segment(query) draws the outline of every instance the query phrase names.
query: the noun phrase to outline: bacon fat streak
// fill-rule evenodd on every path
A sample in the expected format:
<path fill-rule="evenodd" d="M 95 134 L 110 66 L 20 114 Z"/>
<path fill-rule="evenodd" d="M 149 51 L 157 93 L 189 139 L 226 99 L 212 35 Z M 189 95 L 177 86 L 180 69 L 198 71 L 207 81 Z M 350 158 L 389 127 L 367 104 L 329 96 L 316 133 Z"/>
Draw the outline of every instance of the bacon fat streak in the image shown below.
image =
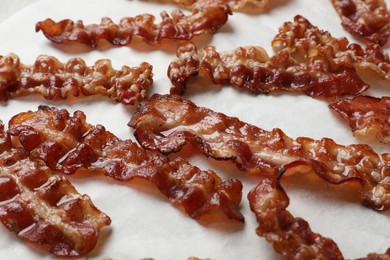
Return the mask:
<path fill-rule="evenodd" d="M 41 30 L 48 39 L 56 43 L 79 42 L 90 46 L 95 47 L 100 39 L 104 39 L 114 45 L 124 46 L 129 44 L 134 36 L 138 36 L 148 42 L 158 44 L 164 39 L 179 40 L 188 40 L 197 35 L 217 32 L 216 31 L 226 23 L 231 12 L 230 8 L 224 0 L 199 0 L 194 3 L 192 7 L 192 14 L 187 16 L 179 10 L 173 11 L 170 17 L 165 11 L 160 14 L 162 19 L 161 23 L 156 24 L 154 15 L 147 14 L 142 14 L 135 17 L 130 17 L 122 18 L 119 24 L 115 24 L 111 19 L 107 17 L 103 18 L 100 24 L 84 25 L 82 21 L 74 22 L 68 19 L 58 22 L 48 19 L 37 23 L 36 28 L 37 32 Z"/>
<path fill-rule="evenodd" d="M 13 53 L 7 56 L 0 56 L 0 101 L 7 101 L 9 96 L 14 96 L 25 95 L 31 93 L 37 93 L 42 95 L 47 99 L 64 99 L 69 96 L 90 95 L 100 94 L 105 95 L 118 102 L 125 104 L 133 105 L 139 102 L 145 98 L 149 89 L 153 82 L 152 66 L 145 62 L 138 67 L 133 67 L 123 66 L 121 70 L 115 70 L 112 66 L 111 61 L 107 59 L 97 60 L 93 66 L 87 66 L 84 60 L 77 58 L 71 59 L 65 63 L 61 63 L 58 59 L 52 56 L 44 55 L 40 55 L 35 61 L 33 65 L 25 65 L 21 63 L 19 57 Z"/>
<path fill-rule="evenodd" d="M 364 48 L 358 44 L 350 43 L 346 37 L 336 39 L 329 33 L 314 26 L 305 18 L 299 15 L 295 17 L 293 22 L 286 22 L 283 26 L 279 28 L 279 32 L 274 38 L 272 42 L 273 49 L 277 52 L 284 50 L 307 60 L 311 60 L 322 59 L 324 62 L 323 66 L 327 66 L 335 68 L 340 67 L 368 70 L 373 72 L 383 79 L 390 80 L 390 62 L 388 53 L 384 52 L 380 45 L 376 44 L 371 44 Z"/>
<path fill-rule="evenodd" d="M 96 245 L 101 228 L 111 223 L 110 218 L 95 207 L 88 196 L 79 194 L 69 181 L 64 176 L 53 175 L 51 171 L 43 161 L 29 158 L 27 151 L 21 148 L 14 148 L 11 144 L 9 136 L 5 134 L 3 125 L 0 121 L 0 220 L 5 226 L 9 230 L 25 241 L 45 246 L 54 255 L 67 257 L 84 255 L 91 251 Z"/>
<path fill-rule="evenodd" d="M 229 6 L 232 11 L 242 11 L 246 10 L 250 8 L 251 10 L 262 11 L 267 8 L 269 4 L 269 0 L 225 0 L 223 1 L 227 2 Z M 197 1 L 195 0 L 173 0 L 175 3 L 186 7 L 187 8 L 192 8 L 193 4 Z"/>
<path fill-rule="evenodd" d="M 356 95 L 367 89 L 369 86 L 361 80 L 354 69 L 341 67 L 333 68 L 323 65 L 323 59 L 319 58 L 315 60 L 301 63 L 291 56 L 288 51 L 281 51 L 270 58 L 263 48 L 254 46 L 240 47 L 231 51 L 218 53 L 215 47 L 209 46 L 199 51 L 193 43 L 188 42 L 180 45 L 177 50 L 177 54 L 178 60 L 172 61 L 168 69 L 168 75 L 173 85 L 170 91 L 171 94 L 184 94 L 188 78 L 202 73 L 211 79 L 214 84 L 230 84 L 250 91 L 256 94 L 267 94 L 277 92 L 284 92 L 303 93 L 312 97 L 319 98 L 330 98 L 348 95 Z"/>
<path fill-rule="evenodd" d="M 357 97 L 342 100 L 332 103 L 329 107 L 338 113 L 344 119 L 348 120 L 354 134 L 355 135 L 368 135 L 371 131 L 375 133 L 377 138 L 384 143 L 390 144 L 390 97 L 385 97 L 379 98 L 367 96 L 355 96 Z"/>
<path fill-rule="evenodd" d="M 295 162 L 292 172 L 307 172 L 312 170 L 327 181 L 333 184 L 343 183 L 349 181 L 358 181 L 363 186 L 362 200 L 364 204 L 377 210 L 387 210 L 390 206 L 390 154 L 377 155 L 368 145 L 355 145 L 345 146 L 337 144 L 329 138 L 318 140 L 304 137 L 300 137 L 294 140 L 277 128 L 267 131 L 225 115 L 206 108 L 198 107 L 189 100 L 173 95 L 155 95 L 141 103 L 129 124 L 135 131 L 136 138 L 144 148 L 159 151 L 163 154 L 167 154 L 178 151 L 188 142 L 197 146 L 208 156 L 221 160 L 230 160 L 236 163 L 241 170 L 270 176 L 275 173 L 278 168 Z"/>
<path fill-rule="evenodd" d="M 382 46 L 386 44 L 388 40 L 390 32 L 390 14 L 385 1 L 383 0 L 331 0 L 332 3 L 342 20 L 342 26 L 354 36 L 361 37 L 371 42 L 378 44 Z"/>
<path fill-rule="evenodd" d="M 245 221 L 238 209 L 242 195 L 242 183 L 237 180 L 228 180 L 223 182 L 213 171 L 203 171 L 180 158 L 169 161 L 168 157 L 153 153 L 148 153 L 131 140 L 122 140 L 109 132 L 101 125 L 93 126 L 87 123 L 84 112 L 77 111 L 71 116 L 67 111 L 41 106 L 38 111 L 21 113 L 13 117 L 10 122 L 9 132 L 12 136 L 15 143 L 20 143 L 25 149 L 29 151 L 32 157 L 44 160 L 51 169 L 67 174 L 72 174 L 81 168 L 94 172 L 101 172 L 117 181 L 130 181 L 135 178 L 145 179 L 155 184 L 158 188 L 171 202 L 184 208 L 185 212 L 193 218 L 197 219 L 206 213 L 214 209 L 220 209 L 227 217 L 240 221 Z"/>

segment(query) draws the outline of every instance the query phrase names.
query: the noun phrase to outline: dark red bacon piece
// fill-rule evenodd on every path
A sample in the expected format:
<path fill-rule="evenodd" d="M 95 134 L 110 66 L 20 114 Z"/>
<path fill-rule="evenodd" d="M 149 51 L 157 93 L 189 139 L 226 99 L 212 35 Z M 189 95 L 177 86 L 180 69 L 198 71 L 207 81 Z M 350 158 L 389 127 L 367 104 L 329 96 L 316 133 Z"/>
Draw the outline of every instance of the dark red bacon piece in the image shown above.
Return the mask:
<path fill-rule="evenodd" d="M 380 45 L 376 44 L 371 44 L 364 48 L 358 44 L 350 44 L 346 38 L 334 38 L 329 32 L 323 31 L 313 25 L 305 18 L 299 15 L 295 17 L 293 22 L 286 22 L 283 26 L 279 28 L 279 32 L 274 38 L 272 42 L 272 46 L 277 53 L 283 50 L 290 52 L 293 56 L 298 55 L 301 59 L 308 60 L 315 60 L 319 59 L 323 62 L 322 66 L 326 66 L 332 69 L 336 69 L 340 67 L 374 71 L 379 77 L 390 81 L 390 64 L 389 55 L 383 51 Z"/>
<path fill-rule="evenodd" d="M 338 113 L 344 119 L 348 120 L 354 134 L 355 135 L 368 135 L 372 131 L 381 142 L 390 144 L 390 97 L 385 97 L 379 98 L 367 96 L 355 96 L 357 97 L 345 99 L 332 103 L 329 107 Z"/>
<path fill-rule="evenodd" d="M 215 47 L 210 46 L 198 51 L 194 44 L 189 42 L 180 45 L 177 50 L 177 55 L 178 59 L 172 62 L 168 69 L 168 75 L 173 85 L 170 91 L 171 94 L 183 94 L 186 89 L 186 83 L 189 77 L 197 75 L 200 73 L 204 74 L 211 79 L 214 84 L 228 84 L 248 90 L 253 93 L 258 94 L 267 94 L 277 92 L 284 92 L 303 93 L 315 98 L 330 98 L 348 95 L 355 95 L 367 89 L 368 85 L 362 81 L 356 73 L 354 69 L 341 67 L 334 68 L 324 65 L 323 58 L 302 63 L 291 56 L 289 52 L 285 51 L 281 51 L 270 58 L 263 48 L 254 46 L 240 47 L 231 51 L 218 53 Z"/>
<path fill-rule="evenodd" d="M 52 174 L 51 170 L 40 160 L 35 160 L 28 157 L 28 152 L 21 148 L 13 148 L 9 138 L 4 132 L 3 124 L 0 122 L 0 220 L 6 228 L 15 233 L 23 240 L 47 247 L 49 251 L 55 255 L 68 257 L 84 255 L 91 251 L 96 245 L 101 228 L 110 224 L 110 218 L 95 207 L 88 196 L 79 194 L 68 180 L 64 177 Z"/>
<path fill-rule="evenodd" d="M 58 22 L 48 19 L 37 23 L 36 27 L 36 31 L 42 31 L 47 38 L 56 43 L 79 42 L 90 46 L 95 47 L 100 39 L 104 39 L 114 45 L 124 46 L 129 44 L 134 36 L 140 37 L 150 43 L 159 44 L 163 39 L 178 40 L 188 40 L 197 35 L 217 32 L 216 31 L 226 23 L 231 12 L 227 3 L 223 0 L 199 0 L 194 3 L 192 7 L 192 14 L 187 16 L 182 11 L 178 10 L 173 11 L 170 16 L 165 11 L 160 14 L 162 19 L 161 23 L 156 24 L 154 15 L 147 14 L 143 14 L 132 17 L 122 18 L 119 24 L 115 24 L 109 17 L 102 18 L 101 24 L 84 25 L 82 21 L 74 22 L 68 19 Z"/>
<path fill-rule="evenodd" d="M 97 60 L 93 66 L 87 66 L 84 60 L 77 58 L 71 59 L 65 63 L 61 63 L 58 59 L 52 56 L 44 55 L 39 55 L 33 65 L 25 65 L 21 63 L 19 57 L 13 53 L 7 56 L 0 56 L 0 101 L 7 101 L 9 96 L 16 96 L 37 93 L 42 95 L 47 99 L 65 99 L 70 96 L 89 95 L 105 95 L 118 102 L 128 105 L 133 105 L 139 102 L 145 98 L 149 89 L 153 82 L 152 66 L 145 62 L 138 67 L 133 67 L 123 66 L 120 71 L 113 69 L 110 59 Z"/>
<path fill-rule="evenodd" d="M 313 171 L 330 183 L 337 184 L 352 181 L 358 181 L 363 187 L 362 202 L 366 205 L 377 210 L 387 210 L 390 206 L 390 154 L 377 154 L 367 145 L 355 145 L 345 146 L 337 144 L 329 138 L 318 140 L 304 137 L 300 137 L 295 140 L 289 137 L 278 128 L 268 131 L 206 108 L 198 107 L 189 100 L 172 95 L 160 95 L 156 94 L 141 104 L 129 124 L 135 130 L 135 136 L 144 148 L 159 151 L 165 154 L 179 151 L 188 141 L 197 146 L 208 156 L 221 160 L 230 160 L 236 163 L 241 170 L 264 175 L 272 175 L 280 167 L 287 165 L 294 166 L 295 172 L 306 172 Z"/>
<path fill-rule="evenodd" d="M 203 171 L 180 158 L 172 160 L 159 154 L 149 153 L 130 140 L 122 140 L 109 132 L 101 125 L 95 126 L 88 124 L 84 113 L 77 111 L 71 116 L 67 111 L 41 106 L 38 111 L 21 113 L 13 117 L 9 124 L 9 132 L 12 136 L 14 142 L 19 144 L 29 151 L 32 157 L 44 160 L 51 169 L 67 174 L 72 174 L 81 168 L 94 172 L 100 172 L 119 181 L 130 181 L 136 178 L 142 178 L 155 184 L 158 188 L 171 202 L 184 208 L 185 212 L 195 219 L 199 218 L 204 214 L 214 209 L 219 209 L 228 217 L 240 221 L 245 221 L 238 209 L 242 194 L 242 183 L 237 180 L 228 180 L 223 182 L 213 171 Z"/>
<path fill-rule="evenodd" d="M 341 18 L 343 27 L 354 36 L 361 37 L 371 42 L 378 44 L 382 46 L 386 44 L 388 40 L 390 32 L 390 14 L 388 9 L 384 0 L 330 0 Z"/>

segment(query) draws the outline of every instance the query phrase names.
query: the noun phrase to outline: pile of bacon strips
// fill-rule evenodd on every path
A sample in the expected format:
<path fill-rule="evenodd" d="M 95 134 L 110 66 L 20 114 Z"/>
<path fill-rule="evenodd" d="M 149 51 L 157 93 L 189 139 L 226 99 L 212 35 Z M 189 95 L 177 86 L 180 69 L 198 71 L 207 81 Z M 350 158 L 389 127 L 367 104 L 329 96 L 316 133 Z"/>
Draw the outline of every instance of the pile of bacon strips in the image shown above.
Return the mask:
<path fill-rule="evenodd" d="M 260 176 L 260 183 L 246 195 L 258 222 L 257 234 L 273 245 L 274 250 L 288 259 L 343 259 L 342 253 L 333 240 L 312 231 L 306 220 L 294 216 L 288 211 L 289 199 L 281 184 L 283 175 L 306 172 L 316 174 L 328 183 L 339 184 L 360 183 L 361 204 L 377 211 L 385 211 L 390 209 L 390 153 L 378 154 L 369 146 L 362 144 L 343 146 L 327 138 L 319 140 L 303 137 L 293 139 L 277 128 L 268 131 L 206 108 L 197 106 L 192 102 L 179 96 L 185 92 L 187 79 L 202 73 L 214 83 L 241 88 L 255 94 L 290 92 L 330 101 L 329 107 L 349 123 L 355 135 L 374 135 L 379 141 L 390 145 L 390 97 L 379 98 L 362 95 L 370 86 L 361 79 L 356 70 L 369 70 L 381 79 L 390 81 L 390 56 L 381 49 L 388 41 L 390 29 L 390 14 L 383 0 L 331 0 L 345 30 L 362 40 L 367 46 L 349 43 L 346 38 L 336 38 L 312 24 L 302 16 L 297 15 L 294 20 L 283 24 L 271 42 L 275 55 L 270 56 L 260 46 L 244 47 L 219 53 L 213 45 L 199 50 L 190 40 L 197 35 L 214 33 L 226 23 L 230 14 L 248 7 L 267 10 L 269 0 L 174 0 L 181 6 L 192 11 L 188 16 L 178 9 L 171 13 L 161 12 L 161 23 L 156 24 L 154 16 L 147 14 L 123 18 L 117 25 L 109 18 L 103 18 L 100 24 L 84 25 L 82 21 L 63 20 L 58 22 L 48 19 L 36 23 L 36 29 L 53 42 L 60 44 L 75 42 L 95 47 L 103 40 L 115 45 L 126 46 L 136 37 L 157 46 L 163 40 L 178 41 L 177 59 L 170 63 L 167 74 L 172 83 L 171 95 L 147 94 L 153 82 L 152 65 L 145 62 L 136 67 L 123 66 L 120 70 L 113 69 L 110 60 L 100 60 L 90 67 L 79 57 L 63 63 L 54 57 L 42 55 L 31 65 L 24 65 L 15 54 L 0 57 L 0 100 L 4 102 L 10 99 L 36 92 L 48 99 L 63 99 L 73 96 L 101 94 L 126 105 L 139 105 L 129 124 L 135 131 L 135 136 L 140 145 L 130 140 L 123 140 L 106 130 L 104 126 L 89 124 L 84 113 L 78 110 L 72 115 L 65 110 L 42 106 L 35 112 L 29 111 L 15 115 L 10 121 L 6 130 L 0 122 L 0 221 L 24 241 L 40 245 L 56 256 L 74 257 L 87 255 L 96 245 L 101 228 L 111 224 L 111 218 L 95 207 L 88 196 L 79 194 L 65 176 L 73 174 L 81 169 L 92 174 L 101 173 L 117 181 L 128 182 L 138 177 L 153 183 L 168 200 L 196 220 L 214 209 L 232 220 L 243 222 L 245 217 L 239 211 L 243 186 L 239 180 L 233 179 L 224 181 L 213 171 L 200 169 L 181 158 L 170 159 L 167 155 L 178 151 L 188 142 L 208 156 L 218 160 L 231 160 L 240 170 Z M 385 252 L 371 253 L 361 259 L 390 259 L 390 248 Z"/>

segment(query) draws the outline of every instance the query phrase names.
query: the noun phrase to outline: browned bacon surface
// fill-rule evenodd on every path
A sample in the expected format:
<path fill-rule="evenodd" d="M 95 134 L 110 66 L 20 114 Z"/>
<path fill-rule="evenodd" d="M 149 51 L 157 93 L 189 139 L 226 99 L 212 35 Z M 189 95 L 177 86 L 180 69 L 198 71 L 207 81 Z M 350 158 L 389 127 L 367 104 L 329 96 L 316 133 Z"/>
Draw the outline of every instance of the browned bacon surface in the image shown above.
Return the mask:
<path fill-rule="evenodd" d="M 265 94 L 277 92 L 284 92 L 303 93 L 312 97 L 319 98 L 329 98 L 347 95 L 355 95 L 367 89 L 368 85 L 362 81 L 356 73 L 354 69 L 341 67 L 333 68 L 323 65 L 323 58 L 301 63 L 296 59 L 292 57 L 288 51 L 282 51 L 269 58 L 264 48 L 251 46 L 245 47 L 240 47 L 231 51 L 218 53 L 215 47 L 210 46 L 198 51 L 194 44 L 190 43 L 184 43 L 179 46 L 177 50 L 177 55 L 178 59 L 172 62 L 168 69 L 168 75 L 173 85 L 170 91 L 173 94 L 183 94 L 186 89 L 186 84 L 189 77 L 197 75 L 200 73 L 204 74 L 211 79 L 214 84 L 228 84 L 251 91 L 256 94 Z"/>
<path fill-rule="evenodd" d="M 372 131 L 380 141 L 390 144 L 390 97 L 385 97 L 379 98 L 367 96 L 355 96 L 357 97 L 342 100 L 332 103 L 329 107 L 338 113 L 343 118 L 348 120 L 354 134 L 355 135 L 368 135 Z"/>
<path fill-rule="evenodd" d="M 248 198 L 251 210 L 255 213 L 259 226 L 256 231 L 258 235 L 265 238 L 269 243 L 273 244 L 274 250 L 288 259 L 306 260 L 313 259 L 344 259 L 336 243 L 331 239 L 324 237 L 319 234 L 312 231 L 309 225 L 304 219 L 295 217 L 287 210 L 289 203 L 289 199 L 286 193 L 280 184 L 278 179 L 271 178 L 265 179 L 248 194 Z"/>
<path fill-rule="evenodd" d="M 154 15 L 147 14 L 142 14 L 135 17 L 130 17 L 122 18 L 120 22 L 116 25 L 110 18 L 104 17 L 100 24 L 84 25 L 82 21 L 74 22 L 68 19 L 58 22 L 48 19 L 37 23 L 36 27 L 36 31 L 42 31 L 47 38 L 56 43 L 79 42 L 90 46 L 95 47 L 100 39 L 104 39 L 115 45 L 128 45 L 134 36 L 138 36 L 151 43 L 160 43 L 163 39 L 184 40 L 188 40 L 197 35 L 215 32 L 227 22 L 228 16 L 231 12 L 229 6 L 222 0 L 199 0 L 194 3 L 192 7 L 192 14 L 187 16 L 179 10 L 173 11 L 170 17 L 165 11 L 160 14 L 162 19 L 161 23 L 156 24 Z"/>
<path fill-rule="evenodd" d="M 242 183 L 237 180 L 228 180 L 223 182 L 213 171 L 203 171 L 180 158 L 170 160 L 163 155 L 148 153 L 130 140 L 121 140 L 100 125 L 95 127 L 85 122 L 86 118 L 82 111 L 77 111 L 71 116 L 67 111 L 46 107 L 41 107 L 37 112 L 27 112 L 16 115 L 11 119 L 9 132 L 13 137 L 13 141 L 20 144 L 31 153 L 31 157 L 43 159 L 51 169 L 67 174 L 71 174 L 81 168 L 96 172 L 101 172 L 110 177 L 120 181 L 130 181 L 135 178 L 142 178 L 155 184 L 159 189 L 171 202 L 180 206 L 193 218 L 198 219 L 205 213 L 218 208 L 230 218 L 240 221 L 245 221 L 238 209 L 241 198 Z"/>
<path fill-rule="evenodd" d="M 31 93 L 37 93 L 42 95 L 47 99 L 64 99 L 70 96 L 89 95 L 101 94 L 122 103 L 133 105 L 139 102 L 145 98 L 149 89 L 153 82 L 152 66 L 145 62 L 138 67 L 133 67 L 123 66 L 120 71 L 113 69 L 111 61 L 107 59 L 97 60 L 93 66 L 87 66 L 84 60 L 77 58 L 71 59 L 65 63 L 61 63 L 58 59 L 52 56 L 42 55 L 38 56 L 33 65 L 22 64 L 18 56 L 14 54 L 6 56 L 0 56 L 0 101 L 7 101 L 9 96 L 14 96 L 25 95 Z"/>
<path fill-rule="evenodd" d="M 305 172 L 313 170 L 320 176 L 331 183 L 336 184 L 354 180 L 360 182 L 363 188 L 362 199 L 364 204 L 377 210 L 387 210 L 390 206 L 390 154 L 377 155 L 368 145 L 355 145 L 345 146 L 337 144 L 332 140 L 327 138 L 316 140 L 304 137 L 300 137 L 295 140 L 289 137 L 278 128 L 268 131 L 206 108 L 198 107 L 189 100 L 172 95 L 162 96 L 156 94 L 141 104 L 128 125 L 134 128 L 136 137 L 143 147 L 167 154 L 178 151 L 188 142 L 198 146 L 206 155 L 221 160 L 230 160 L 236 163 L 240 169 L 253 173 L 272 175 L 280 166 L 289 165 L 296 172 Z"/>
<path fill-rule="evenodd" d="M 262 11 L 267 8 L 269 4 L 269 0 L 223 0 L 228 3 L 229 6 L 232 11 L 242 11 L 246 10 L 257 11 Z M 193 4 L 197 1 L 195 0 L 173 0 L 175 3 L 186 7 L 187 8 L 192 8 Z"/>
<path fill-rule="evenodd" d="M 3 124 L 0 122 L 0 220 L 6 228 L 15 233 L 25 241 L 45 246 L 52 253 L 58 256 L 77 256 L 86 254 L 94 248 L 97 242 L 101 228 L 110 224 L 110 218 L 95 207 L 88 196 L 79 194 L 66 178 L 52 174 L 51 170 L 40 160 L 36 160 L 28 158 L 28 152 L 21 148 L 13 148 L 9 138 L 4 132 Z"/>
<path fill-rule="evenodd" d="M 342 20 L 342 26 L 354 36 L 362 37 L 372 42 L 382 46 L 386 44 L 388 40 L 390 32 L 390 14 L 388 9 L 384 0 L 331 0 L 332 3 Z"/>
<path fill-rule="evenodd" d="M 300 58 L 308 60 L 316 60 L 318 59 L 322 61 L 322 66 L 326 66 L 332 68 L 342 67 L 373 71 L 379 76 L 384 79 L 390 80 L 390 64 L 389 55 L 383 51 L 380 45 L 376 44 L 371 44 L 364 48 L 357 44 L 350 44 L 346 38 L 335 38 L 329 33 L 321 30 L 311 24 L 308 20 L 299 15 L 295 17 L 293 22 L 287 22 L 279 29 L 279 33 L 275 36 L 272 42 L 272 46 L 276 52 L 283 50 L 290 52 L 292 56 L 298 55 Z"/>

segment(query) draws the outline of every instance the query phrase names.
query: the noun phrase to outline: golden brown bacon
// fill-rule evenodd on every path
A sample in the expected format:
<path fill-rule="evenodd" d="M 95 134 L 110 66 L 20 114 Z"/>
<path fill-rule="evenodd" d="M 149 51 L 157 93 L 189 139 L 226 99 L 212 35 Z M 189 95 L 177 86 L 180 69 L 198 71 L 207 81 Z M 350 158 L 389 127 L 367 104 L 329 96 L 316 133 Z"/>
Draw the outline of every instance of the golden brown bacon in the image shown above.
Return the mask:
<path fill-rule="evenodd" d="M 368 145 L 355 145 L 345 146 L 337 144 L 332 140 L 327 138 L 316 140 L 300 137 L 295 140 L 287 136 L 278 128 L 268 131 L 216 112 L 206 108 L 198 107 L 190 101 L 173 95 L 160 96 L 156 94 L 141 104 L 128 125 L 134 128 L 136 137 L 144 148 L 155 150 L 167 154 L 178 151 L 188 142 L 198 146 L 206 155 L 221 160 L 230 160 L 236 163 L 240 169 L 252 173 L 271 175 L 280 167 L 295 162 L 294 167 L 295 172 L 304 172 L 313 170 L 320 176 L 332 184 L 337 184 L 349 181 L 359 181 L 363 187 L 362 200 L 364 204 L 377 210 L 387 210 L 390 206 L 390 154 L 377 155 Z"/>
<path fill-rule="evenodd" d="M 382 46 L 386 44 L 388 40 L 390 32 L 390 14 L 388 9 L 384 0 L 331 0 L 332 3 L 342 20 L 342 26 L 354 36 L 362 37 L 374 43 L 376 43 Z"/>
<path fill-rule="evenodd" d="M 229 6 L 232 11 L 243 11 L 248 9 L 251 8 L 251 10 L 262 11 L 269 5 L 269 0 L 223 0 L 228 3 Z M 197 1 L 195 0 L 174 0 L 175 3 L 186 7 L 187 8 L 192 8 L 193 4 Z"/>
<path fill-rule="evenodd" d="M 100 94 L 105 95 L 116 101 L 126 104 L 134 105 L 145 98 L 149 89 L 153 82 L 152 66 L 145 62 L 138 67 L 133 67 L 123 66 L 121 70 L 115 70 L 112 66 L 111 61 L 107 59 L 97 60 L 93 66 L 87 66 L 84 60 L 77 58 L 71 59 L 65 63 L 62 63 L 53 56 L 39 55 L 33 65 L 25 65 L 21 63 L 19 57 L 13 54 L 6 56 L 0 56 L 0 101 L 6 101 L 9 96 L 17 96 L 32 93 L 38 93 L 42 95 L 47 99 L 64 99 L 69 96 L 90 95 Z"/>
<path fill-rule="evenodd" d="M 230 8 L 224 0 L 199 0 L 194 3 L 191 15 L 187 16 L 179 10 L 174 10 L 170 17 L 165 11 L 161 13 L 162 22 L 158 24 L 155 23 L 155 16 L 148 14 L 142 14 L 135 17 L 127 17 L 120 20 L 119 24 L 115 24 L 110 18 L 103 18 L 100 24 L 93 24 L 84 26 L 82 21 L 74 22 L 68 19 L 57 22 L 47 19 L 36 24 L 36 31 L 42 31 L 47 38 L 56 43 L 79 42 L 90 46 L 95 47 L 100 39 L 104 39 L 112 44 L 124 46 L 129 44 L 134 36 L 138 36 L 151 43 L 160 43 L 163 39 L 184 40 L 188 40 L 197 35 L 215 32 L 227 22 L 229 13 L 231 14 Z"/>
<path fill-rule="evenodd" d="M 283 50 L 290 52 L 293 56 L 298 55 L 301 59 L 312 60 L 322 60 L 323 66 L 327 66 L 331 68 L 345 67 L 372 71 L 383 79 L 390 80 L 390 64 L 389 55 L 377 44 L 370 44 L 365 49 L 357 44 L 350 44 L 346 38 L 335 38 L 329 33 L 321 30 L 311 24 L 308 20 L 299 15 L 294 18 L 294 22 L 287 22 L 279 29 L 279 33 L 274 38 L 272 42 L 272 46 L 277 53 Z"/>
<path fill-rule="evenodd" d="M 173 61 L 168 68 L 168 75 L 173 85 L 170 91 L 173 94 L 182 94 L 185 92 L 187 79 L 191 76 L 197 75 L 200 73 L 204 74 L 210 78 L 214 84 L 230 84 L 237 87 L 246 89 L 256 94 L 265 93 L 265 94 L 284 91 L 298 93 L 304 93 L 312 97 L 321 98 L 329 98 L 346 95 L 355 95 L 367 89 L 368 85 L 362 81 L 356 73 L 354 69 L 347 69 L 342 67 L 332 68 L 323 65 L 319 59 L 308 62 L 300 63 L 295 59 L 286 51 L 282 51 L 270 58 L 262 47 L 241 47 L 231 51 L 218 53 L 214 47 L 210 46 L 198 51 L 194 44 L 190 43 L 185 43 L 178 46 L 177 53 L 178 60 Z"/>
<path fill-rule="evenodd" d="M 20 144 L 29 151 L 32 157 L 43 159 L 51 169 L 67 174 L 71 174 L 81 168 L 101 172 L 110 177 L 120 181 L 130 181 L 135 178 L 142 178 L 155 184 L 160 190 L 172 203 L 180 205 L 191 217 L 198 219 L 205 213 L 218 208 L 230 218 L 240 221 L 245 221 L 238 209 L 241 199 L 242 183 L 237 180 L 222 181 L 213 171 L 203 171 L 180 158 L 171 161 L 167 157 L 157 154 L 150 154 L 130 140 L 121 140 L 100 125 L 95 127 L 86 123 L 85 115 L 80 111 L 76 111 L 72 117 L 67 111 L 42 106 L 37 112 L 27 112 L 16 115 L 11 119 L 9 132 L 13 137 L 13 141 Z"/>
<path fill-rule="evenodd" d="M 344 259 L 336 243 L 331 239 L 322 236 L 312 231 L 308 223 L 303 219 L 294 217 L 287 209 L 289 203 L 289 199 L 286 193 L 280 184 L 279 179 L 273 178 L 265 179 L 248 194 L 248 198 L 251 210 L 255 213 L 259 226 L 256 231 L 258 235 L 265 238 L 268 242 L 272 243 L 275 251 L 281 254 L 288 259 L 297 259 L 301 260 L 316 259 Z"/>
<path fill-rule="evenodd" d="M 385 143 L 390 143 L 390 97 L 386 97 L 378 98 L 366 96 L 355 96 L 357 97 L 341 100 L 330 104 L 330 108 L 336 111 L 340 116 L 349 121 L 349 123 L 355 135 L 368 135 L 371 131 L 375 133 L 378 139 Z"/>
<path fill-rule="evenodd" d="M 4 132 L 3 124 L 0 122 L 0 220 L 6 228 L 15 233 L 22 239 L 28 242 L 43 245 L 52 253 L 58 256 L 77 256 L 86 254 L 94 248 L 97 242 L 101 228 L 110 224 L 110 218 L 95 207 L 88 196 L 79 194 L 66 178 L 52 174 L 50 169 L 40 160 L 33 160 L 28 157 L 28 152 L 21 148 L 13 148 L 9 138 Z"/>

